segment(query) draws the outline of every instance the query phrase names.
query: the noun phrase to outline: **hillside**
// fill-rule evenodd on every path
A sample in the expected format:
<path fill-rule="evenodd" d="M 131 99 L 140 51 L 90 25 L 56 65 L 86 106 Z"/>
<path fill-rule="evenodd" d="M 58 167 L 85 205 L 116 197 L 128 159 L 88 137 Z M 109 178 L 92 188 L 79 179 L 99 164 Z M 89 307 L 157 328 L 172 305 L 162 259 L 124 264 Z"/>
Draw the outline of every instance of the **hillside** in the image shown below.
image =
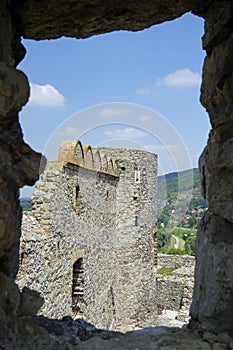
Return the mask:
<path fill-rule="evenodd" d="M 24 197 L 20 198 L 20 204 L 24 212 L 25 211 L 31 211 L 32 206 L 31 201 L 32 200 L 28 197 Z"/>
<path fill-rule="evenodd" d="M 158 177 L 158 211 L 159 215 L 158 222 L 158 247 L 160 252 L 173 253 L 183 253 L 194 254 L 194 249 L 197 227 L 205 211 L 208 206 L 208 202 L 202 197 L 201 190 L 201 183 L 198 169 L 194 168 L 180 172 L 174 172 Z M 175 249 L 176 245 L 174 244 L 175 236 L 177 240 L 184 240 L 185 242 L 184 249 Z"/>
<path fill-rule="evenodd" d="M 171 213 L 173 220 L 177 222 L 173 223 L 176 225 L 182 224 L 178 222 L 178 220 L 184 219 L 184 215 L 189 215 L 193 214 L 197 211 L 202 212 L 202 210 L 208 207 L 207 201 L 202 197 L 201 190 L 201 185 L 199 173 L 198 169 L 194 168 L 180 172 L 175 172 L 167 174 L 163 176 L 158 177 L 158 210 L 160 214 L 159 218 L 159 222 L 160 222 L 167 226 L 168 215 L 171 220 Z M 163 209 L 161 213 L 161 208 Z M 183 214 L 183 217 L 180 215 Z"/>
<path fill-rule="evenodd" d="M 201 198 L 202 197 L 201 192 L 201 185 L 199 171 L 197 168 L 192 168 L 194 169 L 191 169 L 179 172 L 174 172 L 163 175 L 158 177 L 158 193 L 161 197 L 162 192 L 167 191 L 168 198 L 173 198 L 177 194 L 178 190 L 182 192 L 189 191 L 194 191 L 195 197 Z"/>

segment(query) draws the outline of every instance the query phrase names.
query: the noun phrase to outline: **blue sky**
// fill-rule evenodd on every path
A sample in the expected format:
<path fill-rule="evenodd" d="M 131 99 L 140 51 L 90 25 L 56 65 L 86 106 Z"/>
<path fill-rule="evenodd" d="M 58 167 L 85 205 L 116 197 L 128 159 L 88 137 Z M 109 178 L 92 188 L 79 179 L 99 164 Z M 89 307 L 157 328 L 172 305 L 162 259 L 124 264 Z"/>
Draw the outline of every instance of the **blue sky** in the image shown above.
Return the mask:
<path fill-rule="evenodd" d="M 186 14 L 182 18 L 135 33 L 123 31 L 96 36 L 83 40 L 66 38 L 42 41 L 22 40 L 28 52 L 18 68 L 25 72 L 31 85 L 31 99 L 19 114 L 25 139 L 35 150 L 43 152 L 51 159 L 56 156 L 58 145 L 61 139 L 80 139 L 84 142 L 93 146 L 104 145 L 122 146 L 144 148 L 159 154 L 160 166 L 160 173 L 182 170 L 190 166 L 196 167 L 198 158 L 205 145 L 210 127 L 207 114 L 199 103 L 200 77 L 205 53 L 201 48 L 201 37 L 203 33 L 203 20 L 190 14 Z M 22 195 L 28 195 L 30 191 L 24 190 Z"/>

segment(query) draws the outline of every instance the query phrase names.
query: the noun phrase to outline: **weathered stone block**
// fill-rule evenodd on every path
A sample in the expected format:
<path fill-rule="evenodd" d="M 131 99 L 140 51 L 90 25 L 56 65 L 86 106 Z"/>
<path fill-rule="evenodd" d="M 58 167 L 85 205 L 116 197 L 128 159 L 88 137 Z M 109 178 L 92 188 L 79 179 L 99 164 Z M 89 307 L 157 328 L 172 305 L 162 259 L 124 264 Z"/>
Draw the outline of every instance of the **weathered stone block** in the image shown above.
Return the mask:
<path fill-rule="evenodd" d="M 20 297 L 21 297 L 20 302 L 20 314 L 23 316 L 35 316 L 41 307 L 43 303 L 43 298 L 41 298 L 40 293 L 37 292 L 29 289 L 30 288 L 24 287 L 22 290 Z"/>

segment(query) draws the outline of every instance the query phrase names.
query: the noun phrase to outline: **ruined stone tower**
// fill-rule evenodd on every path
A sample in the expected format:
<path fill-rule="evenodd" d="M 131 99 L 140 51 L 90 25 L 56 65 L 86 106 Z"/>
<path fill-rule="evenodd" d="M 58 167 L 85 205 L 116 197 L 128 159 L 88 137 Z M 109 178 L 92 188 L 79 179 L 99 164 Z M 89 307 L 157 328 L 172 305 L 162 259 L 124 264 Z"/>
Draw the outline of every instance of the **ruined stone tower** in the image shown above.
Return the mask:
<path fill-rule="evenodd" d="M 64 335 L 56 336 L 53 327 L 41 330 L 34 317 L 39 307 L 38 296 L 25 288 L 21 293 L 14 282 L 15 276 L 14 269 L 18 254 L 18 240 L 19 188 L 25 185 L 33 185 L 38 178 L 41 155 L 30 148 L 24 141 L 17 114 L 26 103 L 29 97 L 29 83 L 24 74 L 15 67 L 24 57 L 25 49 L 22 45 L 21 38 L 40 40 L 58 38 L 62 36 L 80 38 L 85 38 L 98 34 L 118 30 L 140 30 L 156 24 L 171 20 L 191 11 L 205 20 L 205 32 L 202 43 L 206 54 L 203 69 L 201 95 L 201 102 L 209 114 L 212 129 L 205 149 L 200 159 L 199 167 L 202 179 L 203 196 L 208 199 L 209 207 L 198 230 L 194 296 L 191 311 L 191 330 L 176 331 L 172 330 L 154 337 L 150 334 L 143 337 L 141 341 L 132 333 L 125 336 L 100 335 L 95 334 L 93 338 L 80 342 L 83 349 L 93 349 L 93 341 L 98 349 L 123 349 L 130 345 L 133 348 L 172 348 L 175 344 L 184 349 L 230 348 L 233 339 L 227 334 L 233 334 L 233 279 L 232 275 L 233 253 L 232 235 L 233 229 L 233 188 L 232 184 L 233 158 L 233 124 L 232 103 L 233 99 L 232 76 L 233 42 L 232 38 L 233 2 L 229 0 L 188 0 L 176 1 L 172 0 L 147 2 L 137 0 L 125 2 L 107 1 L 75 1 L 71 2 L 63 0 L 45 1 L 26 0 L 22 1 L 2 0 L 0 4 L 1 22 L 0 44 L 1 48 L 1 97 L 0 102 L 1 146 L 1 188 L 0 205 L 1 209 L 0 230 L 0 301 L 0 344 L 4 349 L 53 348 L 60 350 L 73 346 Z M 31 216 L 30 225 L 36 229 L 35 234 L 31 234 L 32 230 L 27 231 L 33 249 L 50 238 L 47 232 L 42 238 L 43 232 L 35 219 Z M 52 252 L 43 250 L 43 254 L 37 253 L 36 259 L 41 258 L 48 270 L 52 263 Z M 33 284 L 39 283 L 41 276 L 40 265 L 32 267 Z M 62 166 L 53 177 L 48 176 L 47 180 L 59 180 L 59 176 L 68 176 L 68 166 L 61 171 Z M 37 191 L 37 197 L 47 194 L 44 203 L 50 201 L 49 194 Z M 21 260 L 26 266 L 27 258 L 26 253 L 21 253 Z M 57 233 L 57 246 L 61 248 L 58 237 L 65 232 Z M 43 217 L 49 226 L 50 214 Z M 59 203 L 61 207 L 71 202 L 69 201 Z M 69 221 L 64 228 L 68 233 Z M 71 331 L 69 340 L 74 339 Z M 196 336 L 199 329 L 201 336 Z M 151 45 L 157 45 L 155 40 Z"/>
<path fill-rule="evenodd" d="M 61 317 L 67 315 L 82 317 L 101 328 L 110 329 L 125 330 L 154 325 L 156 320 L 156 312 L 155 279 L 153 265 L 153 232 L 157 218 L 156 197 L 157 155 L 144 151 L 125 149 L 93 149 L 89 146 L 84 146 L 78 141 L 64 141 L 60 148 L 58 161 L 49 162 L 41 181 L 34 191 L 32 215 L 27 215 L 24 220 L 20 252 L 20 268 L 18 276 L 19 286 L 27 285 L 40 291 L 45 300 L 41 313 L 50 317 Z"/>
<path fill-rule="evenodd" d="M 153 270 L 153 230 L 156 222 L 157 196 L 157 159 L 155 155 L 151 153 L 143 151 L 128 149 L 106 149 L 100 149 L 104 154 L 115 159 L 116 164 L 119 175 L 116 197 L 116 232 L 114 242 L 114 248 L 116 255 L 115 295 L 117 296 L 116 321 L 117 330 L 121 328 L 124 324 L 132 327 L 135 325 L 139 327 L 154 324 L 155 310 L 156 306 L 155 295 L 155 278 Z"/>

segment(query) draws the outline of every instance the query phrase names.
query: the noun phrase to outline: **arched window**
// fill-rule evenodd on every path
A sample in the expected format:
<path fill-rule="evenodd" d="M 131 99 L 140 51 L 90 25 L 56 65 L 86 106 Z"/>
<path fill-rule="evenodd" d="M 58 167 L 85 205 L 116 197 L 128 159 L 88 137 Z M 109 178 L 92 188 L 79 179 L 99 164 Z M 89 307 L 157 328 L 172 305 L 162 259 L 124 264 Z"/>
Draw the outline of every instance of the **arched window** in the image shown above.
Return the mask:
<path fill-rule="evenodd" d="M 72 311 L 79 317 L 83 317 L 82 305 L 84 294 L 84 275 L 83 262 L 83 258 L 78 258 L 80 259 L 77 259 L 73 266 L 73 271 L 72 292 Z"/>

